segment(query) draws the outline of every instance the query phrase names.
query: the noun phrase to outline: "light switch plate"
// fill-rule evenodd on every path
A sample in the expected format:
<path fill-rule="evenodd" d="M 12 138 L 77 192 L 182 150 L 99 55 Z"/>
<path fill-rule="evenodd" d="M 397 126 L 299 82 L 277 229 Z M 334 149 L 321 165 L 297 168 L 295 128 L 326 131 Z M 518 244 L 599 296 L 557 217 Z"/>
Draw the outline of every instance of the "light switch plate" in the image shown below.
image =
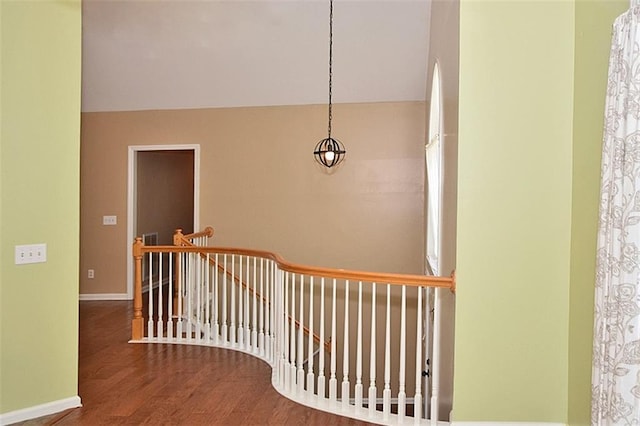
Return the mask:
<path fill-rule="evenodd" d="M 15 264 L 23 264 L 42 263 L 46 262 L 47 256 L 47 248 L 46 244 L 33 244 L 29 245 L 19 245 L 15 246 Z"/>
<path fill-rule="evenodd" d="M 116 225 L 117 223 L 117 216 L 113 215 L 106 215 L 104 216 L 103 217 L 103 225 Z"/>

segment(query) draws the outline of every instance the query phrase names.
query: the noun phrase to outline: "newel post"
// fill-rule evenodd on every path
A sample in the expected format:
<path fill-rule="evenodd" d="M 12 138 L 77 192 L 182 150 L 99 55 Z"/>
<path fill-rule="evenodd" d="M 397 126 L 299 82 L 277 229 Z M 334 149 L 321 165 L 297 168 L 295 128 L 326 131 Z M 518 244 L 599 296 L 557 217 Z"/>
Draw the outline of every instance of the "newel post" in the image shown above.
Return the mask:
<path fill-rule="evenodd" d="M 143 245 L 142 238 L 137 237 L 133 245 L 134 269 L 134 313 L 132 321 L 132 340 L 141 340 L 144 336 L 144 332 L 142 312 L 143 305 L 142 302 L 142 247 Z"/>
<path fill-rule="evenodd" d="M 175 262 L 175 273 L 177 284 L 173 288 L 173 306 L 176 311 L 173 311 L 181 313 L 182 311 L 179 307 L 180 299 L 180 295 L 182 291 L 182 280 L 178 277 L 181 277 L 180 264 L 180 253 L 176 251 Z M 174 230 L 173 241 L 174 246 L 184 246 L 184 235 L 181 228 Z"/>
<path fill-rule="evenodd" d="M 176 246 L 182 246 L 183 244 L 184 236 L 182 231 L 183 230 L 179 228 L 175 230 L 173 237 L 173 245 Z"/>

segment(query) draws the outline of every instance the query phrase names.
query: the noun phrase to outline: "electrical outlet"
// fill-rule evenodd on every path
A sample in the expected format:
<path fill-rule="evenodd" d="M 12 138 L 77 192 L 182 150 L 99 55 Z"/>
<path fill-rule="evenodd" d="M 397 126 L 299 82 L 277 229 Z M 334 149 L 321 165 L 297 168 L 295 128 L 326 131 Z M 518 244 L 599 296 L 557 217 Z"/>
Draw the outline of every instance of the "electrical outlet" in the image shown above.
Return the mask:
<path fill-rule="evenodd" d="M 117 216 L 113 215 L 106 215 L 104 216 L 103 217 L 103 225 L 116 225 L 117 223 Z"/>
<path fill-rule="evenodd" d="M 95 277 L 95 273 L 94 269 L 88 269 L 88 277 L 89 279 L 93 279 Z"/>
<path fill-rule="evenodd" d="M 15 246 L 15 264 L 23 264 L 42 263 L 46 262 L 47 257 L 46 256 L 47 248 L 46 244 L 32 244 L 30 245 L 19 245 Z"/>

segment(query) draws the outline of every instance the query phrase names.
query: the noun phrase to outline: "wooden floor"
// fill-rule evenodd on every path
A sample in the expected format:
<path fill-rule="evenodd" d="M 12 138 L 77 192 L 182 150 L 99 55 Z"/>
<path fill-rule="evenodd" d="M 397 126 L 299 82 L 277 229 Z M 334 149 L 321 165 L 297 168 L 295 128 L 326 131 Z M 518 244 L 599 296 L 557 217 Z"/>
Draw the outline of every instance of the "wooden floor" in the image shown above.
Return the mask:
<path fill-rule="evenodd" d="M 80 303 L 79 362 L 79 392 L 83 407 L 18 424 L 25 425 L 258 425 L 366 425 L 367 423 L 329 414 L 302 406 L 283 397 L 274 390 L 270 383 L 271 369 L 266 363 L 251 356 L 229 350 L 208 347 L 127 343 L 130 331 L 131 302 L 84 302 Z"/>

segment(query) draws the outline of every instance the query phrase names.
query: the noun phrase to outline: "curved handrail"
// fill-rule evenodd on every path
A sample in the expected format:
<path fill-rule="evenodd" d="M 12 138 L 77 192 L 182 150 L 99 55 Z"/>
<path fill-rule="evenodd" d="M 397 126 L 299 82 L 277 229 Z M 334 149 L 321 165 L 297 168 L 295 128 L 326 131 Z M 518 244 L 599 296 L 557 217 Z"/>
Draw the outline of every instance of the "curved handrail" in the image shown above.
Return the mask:
<path fill-rule="evenodd" d="M 194 238 L 204 237 L 212 238 L 214 231 L 212 227 L 208 226 L 202 231 L 196 233 L 185 235 L 182 234 L 182 229 L 176 229 L 174 235 L 174 245 L 182 247 L 186 246 L 189 247 L 203 247 L 201 246 L 197 246 L 190 241 Z M 220 265 L 216 265 L 212 258 L 208 261 L 219 270 L 241 283 L 242 286 L 252 293 L 255 292 L 245 282 L 241 281 L 239 277 L 234 275 L 230 272 Z M 321 342 L 320 337 L 313 332 L 312 337 L 315 342 L 324 345 L 325 350 L 329 351 L 331 343 L 330 341 Z M 306 335 L 310 335 L 310 330 L 308 328 L 303 326 L 302 329 Z M 297 327 L 300 327 L 300 322 L 296 319 L 292 319 Z M 204 258 L 205 256 L 200 250 L 200 256 Z M 264 299 L 262 295 L 256 294 L 260 297 Z"/>
<path fill-rule="evenodd" d="M 367 281 L 398 285 L 421 286 L 448 288 L 455 293 L 455 271 L 448 277 L 408 274 L 338 269 L 304 265 L 287 261 L 277 253 L 261 250 L 241 248 L 206 246 L 181 246 L 177 251 L 175 246 L 143 246 L 141 237 L 137 237 L 133 251 L 134 258 L 149 252 L 173 252 L 178 251 L 192 253 L 198 253 L 207 252 L 225 254 L 231 254 L 261 257 L 272 260 L 277 263 L 281 270 L 299 274 L 322 276 L 330 278 Z"/>
<path fill-rule="evenodd" d="M 422 424 L 421 410 L 423 366 L 427 364 L 434 369 L 430 393 L 431 423 L 438 419 L 439 382 L 438 377 L 440 329 L 440 291 L 423 295 L 424 287 L 455 289 L 455 271 L 448 277 L 337 269 L 304 265 L 287 261 L 279 254 L 263 250 L 229 247 L 202 246 L 180 239 L 180 245 L 145 246 L 139 237 L 132 246 L 135 265 L 134 317 L 132 321 L 132 341 L 164 342 L 221 345 L 254 354 L 272 365 L 274 374 L 272 382 L 276 390 L 291 399 L 303 403 L 312 395 L 316 408 L 359 419 L 390 421 L 392 397 L 391 379 L 398 381 L 398 423 L 402 423 L 407 414 L 406 370 L 412 361 L 407 354 L 415 352 L 415 368 L 409 375 L 415 374 L 414 421 Z M 187 288 L 196 293 L 187 293 L 188 305 L 186 317 L 179 308 L 175 330 L 170 316 L 165 329 L 161 287 L 156 301 L 149 285 L 149 312 L 145 339 L 142 312 L 141 261 L 147 253 L 174 253 L 188 272 Z M 253 320 L 249 320 L 249 301 L 244 309 L 246 321 L 242 323 L 243 304 L 239 302 L 239 315 L 234 309 L 234 282 L 243 282 L 233 273 L 236 262 L 235 256 L 240 256 L 240 270 L 242 270 L 242 256 L 253 257 L 254 283 L 256 278 L 256 258 L 262 271 L 264 258 L 267 268 L 266 287 L 269 299 L 260 296 L 254 284 Z M 371 284 L 371 342 L 384 338 L 384 390 L 374 376 L 381 363 L 376 364 L 376 343 L 371 344 L 369 366 L 371 373 L 368 395 L 368 407 L 363 407 L 364 391 L 362 380 L 363 355 L 362 286 L 365 281 Z M 309 337 L 314 323 L 312 298 L 314 277 L 320 277 L 320 339 L 313 334 L 314 340 L 319 343 L 324 340 L 327 318 L 325 314 L 325 278 L 332 280 L 330 331 L 331 336 L 330 365 L 320 350 L 318 368 L 311 366 L 317 352 L 308 337 L 308 366 L 305 373 L 303 329 Z M 349 381 L 350 342 L 348 329 L 349 281 L 359 282 L 356 357 L 356 383 Z M 224 265 L 229 266 L 227 254 L 232 255 L 230 261 L 233 279 L 229 297 L 226 276 L 220 289 L 217 277 L 211 287 L 207 271 L 204 294 L 197 286 L 202 275 L 201 266 L 207 264 L 219 270 L 218 255 L 224 255 Z M 410 294 L 417 302 L 416 339 L 407 352 L 407 293 L 412 286 L 416 290 Z M 391 317 L 400 320 L 398 352 L 400 361 L 396 379 L 391 371 Z M 377 318 L 376 283 L 386 286 L 386 320 L 382 335 L 376 331 Z M 345 324 L 342 346 L 343 374 L 341 399 L 337 398 L 339 385 L 336 375 L 336 363 L 340 357 L 336 342 L 336 324 L 341 321 Z M 433 315 L 433 352 L 428 352 L 422 329 L 425 318 L 421 312 Z M 401 286 L 400 310 L 393 317 L 391 307 L 391 285 Z M 336 282 L 344 281 L 344 316 L 336 308 Z M 310 328 L 303 327 L 303 312 L 305 304 L 309 305 Z M 307 304 L 303 297 L 304 277 L 309 277 L 309 296 Z M 256 297 L 260 297 L 260 321 L 258 327 Z M 211 322 L 208 300 L 215 301 Z M 355 393 L 354 403 L 349 402 L 351 386 Z M 380 401 L 378 390 L 382 390 L 382 411 L 379 407 Z M 231 314 L 227 310 L 227 301 L 230 296 Z M 221 299 L 222 315 L 216 310 Z M 300 321 L 294 319 L 297 305 Z M 168 316 L 173 312 L 169 299 Z M 299 283 L 299 303 L 295 291 Z M 260 271 L 260 293 L 263 284 Z M 216 293 L 211 300 L 209 290 Z M 160 273 L 158 283 L 164 282 Z M 216 255 L 212 263 L 210 253 Z M 247 277 L 250 271 L 247 259 Z M 154 302 L 157 306 L 154 320 Z M 191 309 L 195 300 L 196 310 Z M 182 256 L 185 252 L 194 256 Z M 223 273 L 230 274 L 225 267 Z M 263 317 L 266 325 L 263 330 Z M 426 306 L 422 312 L 423 301 Z"/>

